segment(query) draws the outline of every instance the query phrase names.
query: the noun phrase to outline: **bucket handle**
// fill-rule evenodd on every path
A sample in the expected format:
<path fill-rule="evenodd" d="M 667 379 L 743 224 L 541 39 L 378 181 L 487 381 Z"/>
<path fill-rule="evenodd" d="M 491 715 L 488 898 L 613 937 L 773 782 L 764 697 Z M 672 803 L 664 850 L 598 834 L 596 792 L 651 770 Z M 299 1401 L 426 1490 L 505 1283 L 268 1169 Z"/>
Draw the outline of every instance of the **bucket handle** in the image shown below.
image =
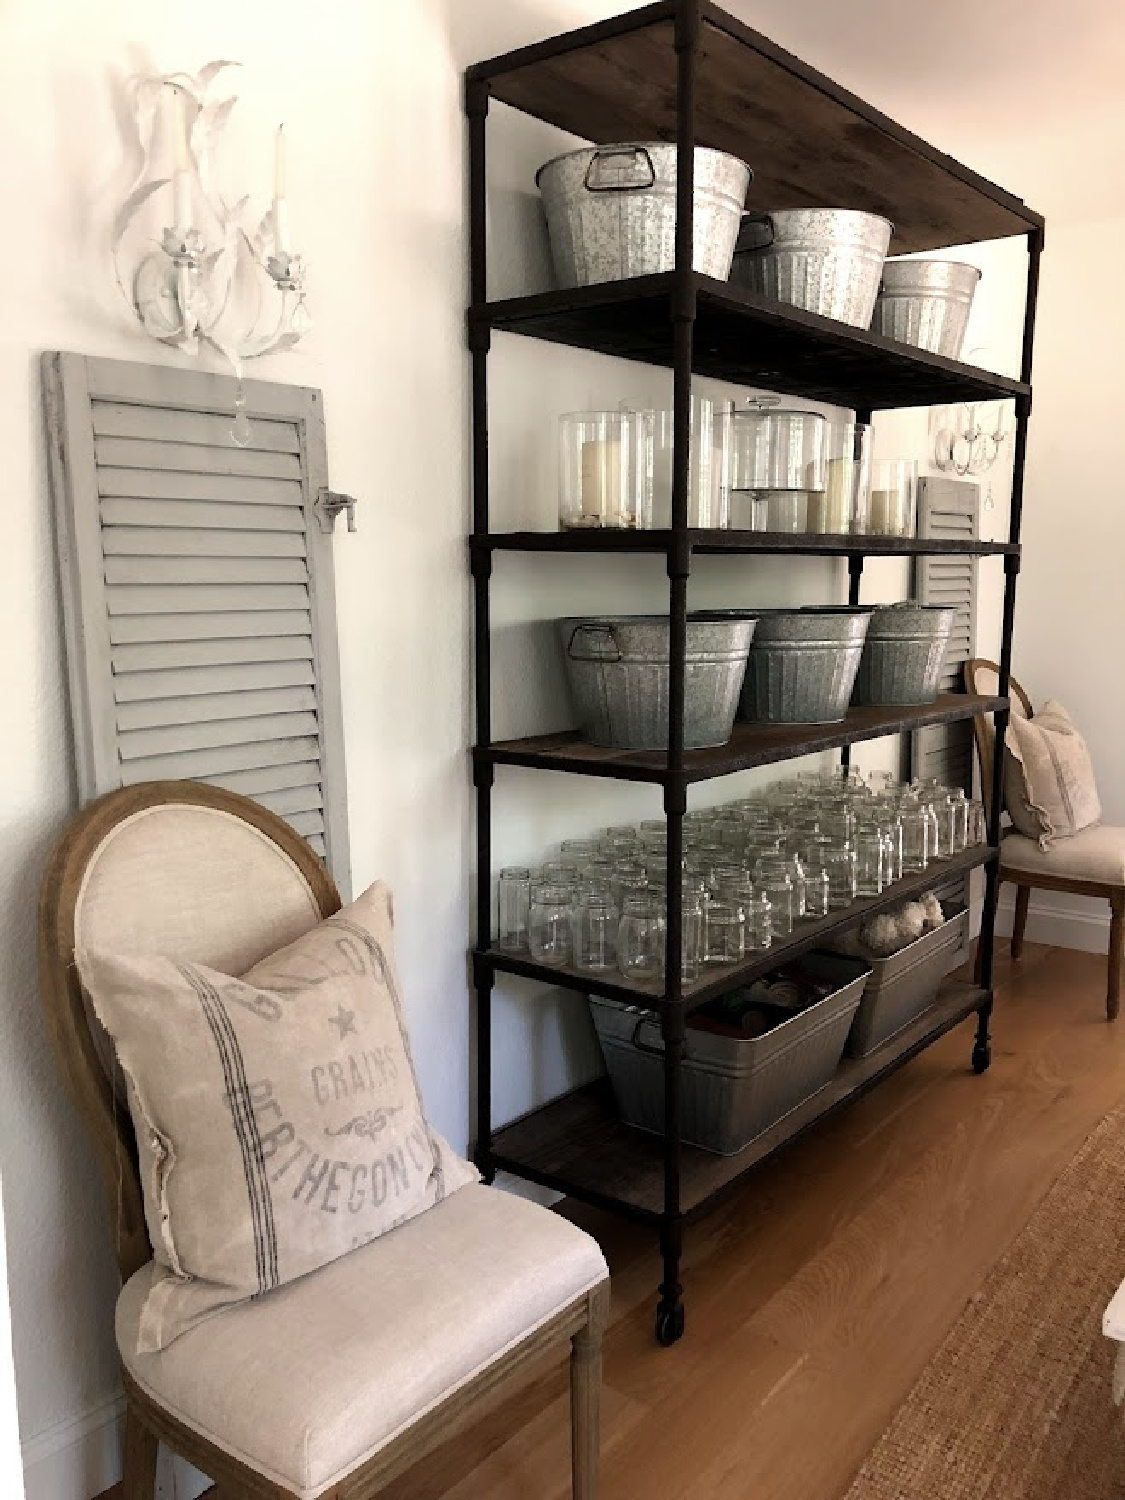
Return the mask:
<path fill-rule="evenodd" d="M 574 627 L 567 648 L 567 655 L 571 661 L 599 661 L 620 662 L 623 656 L 611 625 L 579 624 Z M 585 653 L 575 651 L 575 644 L 580 635 L 587 637 L 601 637 L 605 644 L 605 649 L 599 649 L 597 639 L 588 642 L 589 650 Z"/>
<path fill-rule="evenodd" d="M 767 213 L 747 213 L 742 216 L 736 244 L 736 252 L 753 252 L 766 249 L 773 245 L 775 238 L 775 230 L 772 216 Z M 758 232 L 765 234 L 765 238 L 758 238 Z"/>
<path fill-rule="evenodd" d="M 623 192 L 644 191 L 653 187 L 657 178 L 653 162 L 648 150 L 642 145 L 635 146 L 596 148 L 587 167 L 584 182 L 585 189 L 590 192 Z M 633 170 L 641 173 L 641 179 L 636 181 L 603 180 L 599 163 L 615 161 L 619 163 L 631 157 Z"/>
<path fill-rule="evenodd" d="M 642 1029 L 647 1026 L 654 1027 L 656 1023 L 650 1018 L 643 1015 L 638 1021 L 635 1027 L 632 1040 L 632 1044 L 637 1050 L 652 1056 L 663 1057 L 664 1053 L 664 1048 L 662 1040 L 659 1045 L 642 1041 Z"/>

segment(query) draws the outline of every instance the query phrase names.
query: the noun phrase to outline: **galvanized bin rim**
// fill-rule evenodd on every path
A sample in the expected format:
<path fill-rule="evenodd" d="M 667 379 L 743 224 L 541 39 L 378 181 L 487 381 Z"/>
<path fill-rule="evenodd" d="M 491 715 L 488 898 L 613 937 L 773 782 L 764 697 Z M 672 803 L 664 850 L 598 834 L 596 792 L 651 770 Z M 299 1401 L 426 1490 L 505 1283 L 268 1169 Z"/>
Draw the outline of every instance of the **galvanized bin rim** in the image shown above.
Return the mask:
<path fill-rule="evenodd" d="M 676 142 L 654 140 L 636 140 L 598 143 L 558 153 L 543 163 L 537 170 L 535 176 L 535 185 L 539 188 L 542 175 L 551 167 L 567 159 L 575 159 L 598 153 L 612 153 L 639 149 L 644 151 L 676 149 Z M 718 148 L 696 145 L 695 152 L 736 162 L 749 173 L 749 181 L 753 180 L 753 169 L 741 157 Z M 649 191 L 645 188 L 625 189 L 623 191 Z"/>

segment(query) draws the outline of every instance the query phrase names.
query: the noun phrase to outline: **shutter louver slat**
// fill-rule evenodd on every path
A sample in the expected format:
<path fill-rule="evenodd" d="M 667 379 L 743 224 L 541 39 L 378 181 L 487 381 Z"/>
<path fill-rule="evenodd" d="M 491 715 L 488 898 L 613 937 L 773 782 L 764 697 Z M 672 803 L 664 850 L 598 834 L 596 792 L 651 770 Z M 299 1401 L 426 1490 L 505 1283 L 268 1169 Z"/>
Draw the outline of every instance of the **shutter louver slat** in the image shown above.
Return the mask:
<path fill-rule="evenodd" d="M 200 695 L 195 697 L 164 698 L 146 702 L 124 703 L 117 706 L 117 726 L 120 731 L 140 730 L 174 725 L 183 726 L 282 714 L 315 713 L 316 697 L 312 688 L 298 687 Z"/>
<path fill-rule="evenodd" d="M 321 532 L 314 510 L 316 495 L 328 483 L 320 393 L 294 387 L 245 382 L 251 442 L 243 448 L 231 439 L 236 383 L 228 377 L 70 355 L 49 355 L 44 366 L 79 782 L 83 798 L 149 779 L 197 778 L 253 797 L 289 822 L 329 863 L 346 900 L 350 887 L 331 536 Z"/>
<path fill-rule="evenodd" d="M 116 617 L 109 620 L 109 637 L 112 644 L 147 642 L 175 642 L 196 640 L 286 636 L 311 636 L 311 617 L 307 607 L 297 610 L 253 612 L 241 615 L 235 611 L 172 615 L 158 614 Z"/>
<path fill-rule="evenodd" d="M 280 478 L 301 482 L 300 457 L 296 454 L 273 454 L 241 449 L 224 449 L 197 444 L 143 441 L 127 438 L 106 437 L 95 440 L 95 457 L 102 473 L 116 469 L 133 469 L 162 472 Z"/>
<path fill-rule="evenodd" d="M 103 525 L 118 526 L 245 530 L 262 529 L 266 531 L 304 533 L 306 529 L 305 519 L 300 511 L 288 506 L 263 504 L 257 507 L 243 504 L 187 501 L 168 502 L 139 498 L 121 498 L 107 497 L 102 500 L 101 515 Z"/>
<path fill-rule="evenodd" d="M 95 400 L 92 405 L 92 427 L 96 437 L 117 437 L 232 448 L 230 417 L 171 408 L 149 407 Z M 249 443 L 246 450 L 300 454 L 300 437 L 293 422 L 265 420 L 259 417 L 252 424 Z"/>
<path fill-rule="evenodd" d="M 305 585 L 257 585 L 246 587 L 235 585 L 174 585 L 109 585 L 106 589 L 108 611 L 111 616 L 147 613 L 208 613 L 230 611 L 286 610 L 308 608 L 310 598 Z"/>
<path fill-rule="evenodd" d="M 267 775 L 273 770 L 291 766 L 318 765 L 319 744 L 315 737 L 294 737 L 238 744 L 228 744 L 137 758 L 122 763 L 126 785 L 140 781 L 164 779 L 189 779 L 204 780 L 216 785 L 226 785 L 228 776 L 245 770 L 255 775 Z M 308 775 L 301 775 L 301 785 L 308 781 Z"/>
<path fill-rule="evenodd" d="M 239 476 L 189 474 L 151 469 L 104 468 L 97 471 L 99 493 L 102 497 L 156 499 L 208 502 L 237 502 L 242 504 L 285 505 L 300 507 L 303 501 L 303 490 L 299 481 L 267 479 Z"/>
<path fill-rule="evenodd" d="M 235 556 L 253 558 L 305 558 L 304 536 L 299 532 L 276 532 L 123 526 L 104 525 L 102 533 L 105 558 L 144 556 L 167 558 L 179 557 L 229 558 Z"/>
<path fill-rule="evenodd" d="M 121 672 L 114 657 L 115 699 L 118 704 L 153 701 L 175 697 L 211 694 L 238 694 L 244 697 L 262 689 L 280 687 L 310 687 L 315 685 L 315 673 L 311 660 L 222 664 L 154 671 L 149 670 Z"/>

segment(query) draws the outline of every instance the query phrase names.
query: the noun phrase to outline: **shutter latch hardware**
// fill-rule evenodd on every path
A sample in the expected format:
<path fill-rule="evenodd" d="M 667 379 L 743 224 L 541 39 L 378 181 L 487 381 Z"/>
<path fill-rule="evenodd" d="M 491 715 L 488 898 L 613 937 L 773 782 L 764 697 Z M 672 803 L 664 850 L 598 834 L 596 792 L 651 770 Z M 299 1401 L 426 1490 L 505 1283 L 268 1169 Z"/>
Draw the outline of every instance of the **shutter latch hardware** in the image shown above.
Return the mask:
<path fill-rule="evenodd" d="M 353 533 L 357 530 L 355 517 L 356 499 L 348 495 L 323 488 L 319 491 L 315 504 L 315 508 L 321 530 L 326 533 L 333 533 L 337 516 L 346 510 L 348 531 Z"/>

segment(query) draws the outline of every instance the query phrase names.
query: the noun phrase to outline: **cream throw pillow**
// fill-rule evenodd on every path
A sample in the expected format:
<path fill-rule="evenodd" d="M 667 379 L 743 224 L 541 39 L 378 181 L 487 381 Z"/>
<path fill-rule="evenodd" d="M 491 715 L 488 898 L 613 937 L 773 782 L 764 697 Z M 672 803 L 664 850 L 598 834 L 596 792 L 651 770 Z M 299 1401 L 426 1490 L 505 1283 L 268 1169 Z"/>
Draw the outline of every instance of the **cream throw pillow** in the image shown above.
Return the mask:
<path fill-rule="evenodd" d="M 1102 812 L 1088 748 L 1065 709 L 1052 699 L 1030 719 L 1012 715 L 1005 740 L 1005 803 L 1017 831 L 1038 841 L 1041 848 L 1047 850 L 1055 838 L 1070 836 L 1099 821 Z"/>
<path fill-rule="evenodd" d="M 380 882 L 349 906 L 236 979 L 201 966 L 154 957 L 121 957 L 83 949 L 76 954 L 80 976 L 125 1072 L 140 1156 L 147 1222 L 156 1260 L 166 1269 L 148 1295 L 140 1326 L 140 1352 L 159 1350 L 208 1314 L 304 1275 L 429 1208 L 478 1175 L 426 1124 L 404 1024 L 394 961 L 391 895 Z"/>

